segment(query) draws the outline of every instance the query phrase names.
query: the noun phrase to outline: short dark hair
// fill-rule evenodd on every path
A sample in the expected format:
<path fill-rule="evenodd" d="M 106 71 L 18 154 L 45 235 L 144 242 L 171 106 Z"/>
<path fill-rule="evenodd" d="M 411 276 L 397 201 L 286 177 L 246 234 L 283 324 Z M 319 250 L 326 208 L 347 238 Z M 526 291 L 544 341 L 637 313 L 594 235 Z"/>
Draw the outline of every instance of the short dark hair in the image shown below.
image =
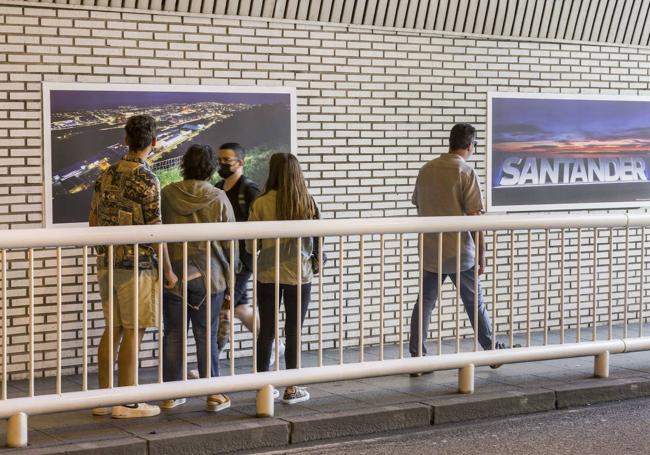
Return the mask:
<path fill-rule="evenodd" d="M 181 166 L 181 171 L 184 179 L 205 180 L 209 179 L 217 168 L 217 157 L 212 148 L 208 145 L 192 144 L 184 154 Z"/>
<path fill-rule="evenodd" d="M 238 143 L 232 142 L 222 144 L 219 148 L 219 150 L 223 150 L 228 149 L 233 150 L 237 156 L 238 159 L 244 161 L 246 153 L 244 147 L 242 146 Z"/>
<path fill-rule="evenodd" d="M 129 118 L 125 126 L 126 138 L 126 142 L 129 148 L 129 151 L 135 151 L 137 152 L 143 150 L 153 142 L 156 136 L 156 121 L 152 116 L 143 114 L 141 115 L 135 115 Z"/>
<path fill-rule="evenodd" d="M 465 123 L 459 123 L 454 126 L 451 131 L 449 141 L 449 149 L 450 151 L 469 148 L 469 147 L 475 139 L 476 135 L 476 130 L 471 124 Z"/>

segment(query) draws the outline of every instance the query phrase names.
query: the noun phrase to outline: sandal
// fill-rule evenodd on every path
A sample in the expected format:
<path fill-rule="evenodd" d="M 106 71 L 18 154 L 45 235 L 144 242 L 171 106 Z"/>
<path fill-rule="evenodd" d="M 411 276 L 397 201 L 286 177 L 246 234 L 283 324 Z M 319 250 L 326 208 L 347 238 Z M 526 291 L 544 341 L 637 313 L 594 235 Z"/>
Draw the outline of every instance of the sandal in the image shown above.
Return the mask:
<path fill-rule="evenodd" d="M 207 410 L 210 412 L 217 412 L 228 408 L 231 406 L 231 402 L 230 398 L 226 395 L 222 394 L 216 394 L 208 396 L 207 401 Z"/>

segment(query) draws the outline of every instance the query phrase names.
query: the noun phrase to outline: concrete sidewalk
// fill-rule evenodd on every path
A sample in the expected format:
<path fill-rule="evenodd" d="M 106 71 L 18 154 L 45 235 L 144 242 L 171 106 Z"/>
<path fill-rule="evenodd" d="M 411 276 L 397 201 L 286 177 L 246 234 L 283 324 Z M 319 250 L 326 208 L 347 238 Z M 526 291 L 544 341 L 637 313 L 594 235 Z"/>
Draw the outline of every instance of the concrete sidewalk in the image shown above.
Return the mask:
<path fill-rule="evenodd" d="M 311 401 L 289 406 L 276 401 L 275 418 L 255 418 L 255 392 L 231 393 L 232 409 L 217 413 L 205 412 L 205 398 L 192 398 L 184 405 L 152 418 L 123 420 L 92 416 L 88 410 L 33 417 L 29 418 L 30 446 L 26 449 L 0 449 L 0 454 L 13 452 L 46 454 L 72 452 L 76 453 L 163 454 L 216 453 L 284 446 L 312 441 L 400 430 L 474 419 L 537 412 L 650 395 L 650 352 L 613 355 L 610 359 L 610 379 L 593 379 L 593 358 L 579 358 L 507 365 L 495 370 L 486 367 L 476 368 L 474 395 L 457 394 L 457 371 L 441 371 L 415 378 L 405 375 L 310 385 Z M 9 385 L 9 396 L 25 395 L 27 383 L 20 380 Z M 81 377 L 64 377 L 64 391 L 80 390 Z M 53 379 L 37 380 L 36 393 L 53 393 Z M 324 351 L 325 364 L 338 363 L 338 350 Z M 238 372 L 251 372 L 250 359 L 236 359 Z M 378 347 L 364 349 L 366 360 L 378 359 Z M 155 371 L 141 370 L 142 382 L 155 381 Z M 398 345 L 386 346 L 385 358 L 396 358 Z M 315 364 L 315 353 L 303 353 L 304 366 Z M 349 348 L 344 356 L 351 361 L 357 357 L 358 351 Z M 462 351 L 471 350 L 472 339 L 462 341 Z M 2 422 L 0 436 L 5 440 L 6 422 Z M 540 334 L 533 336 L 534 345 L 541 344 Z M 592 331 L 583 331 L 583 339 L 588 340 Z M 599 330 L 599 339 L 606 339 L 606 332 Z M 566 331 L 567 343 L 575 335 Z M 556 342 L 557 334 L 553 334 L 548 342 Z M 451 348 L 445 343 L 444 352 Z M 517 342 L 526 341 L 517 336 Z"/>

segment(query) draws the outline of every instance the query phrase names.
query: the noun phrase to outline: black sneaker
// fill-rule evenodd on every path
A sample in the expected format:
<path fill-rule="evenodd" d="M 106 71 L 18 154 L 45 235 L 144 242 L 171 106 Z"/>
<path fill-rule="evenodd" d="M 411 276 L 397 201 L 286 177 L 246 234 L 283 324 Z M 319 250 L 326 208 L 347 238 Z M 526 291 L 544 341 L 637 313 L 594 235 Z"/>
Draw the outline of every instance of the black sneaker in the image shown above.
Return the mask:
<path fill-rule="evenodd" d="M 420 377 L 424 375 L 434 374 L 434 370 L 431 370 L 429 371 L 410 373 L 410 377 Z"/>
<path fill-rule="evenodd" d="M 501 342 L 496 342 L 495 345 L 495 350 L 509 349 L 508 348 L 508 347 L 505 343 Z M 489 366 L 491 367 L 489 368 L 496 369 L 497 369 L 503 365 L 501 364 L 494 364 Z M 511 347 L 514 348 L 520 348 L 521 344 L 516 343 Z"/>

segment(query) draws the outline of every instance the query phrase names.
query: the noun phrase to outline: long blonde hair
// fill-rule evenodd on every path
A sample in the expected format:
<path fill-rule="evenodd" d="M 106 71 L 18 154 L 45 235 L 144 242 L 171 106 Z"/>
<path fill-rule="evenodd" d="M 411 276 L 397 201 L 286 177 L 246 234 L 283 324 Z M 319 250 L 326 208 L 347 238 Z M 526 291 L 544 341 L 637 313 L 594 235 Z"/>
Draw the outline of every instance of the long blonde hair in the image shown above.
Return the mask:
<path fill-rule="evenodd" d="M 313 199 L 309 192 L 298 160 L 294 155 L 287 153 L 276 153 L 271 156 L 269 167 L 269 173 L 265 188 L 265 194 L 272 190 L 277 191 L 276 204 L 276 213 L 279 220 L 305 220 L 312 219 L 317 217 L 317 210 Z"/>

